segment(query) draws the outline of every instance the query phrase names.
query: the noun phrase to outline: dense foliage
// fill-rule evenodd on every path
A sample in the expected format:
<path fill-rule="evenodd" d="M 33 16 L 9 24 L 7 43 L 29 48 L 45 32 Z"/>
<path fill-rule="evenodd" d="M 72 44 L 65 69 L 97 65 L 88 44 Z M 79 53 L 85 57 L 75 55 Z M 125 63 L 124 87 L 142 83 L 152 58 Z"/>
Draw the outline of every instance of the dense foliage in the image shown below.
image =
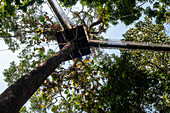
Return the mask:
<path fill-rule="evenodd" d="M 110 20 L 114 23 L 119 19 L 127 25 L 128 25 L 137 20 L 141 17 L 142 13 L 143 10 L 144 12 L 144 13 L 150 17 L 156 17 L 156 23 L 165 22 L 167 14 L 169 17 L 169 11 L 167 11 L 168 7 L 170 4 L 168 0 L 131 0 L 98 0 L 80 0 L 81 3 L 90 7 L 96 8 L 100 13 L 102 13 L 101 10 L 103 7 L 105 11 L 103 18 Z M 62 2 L 64 6 L 71 6 L 76 4 L 78 0 L 58 0 Z M 152 6 L 154 7 L 148 6 L 145 8 L 142 7 L 143 5 L 147 3 L 148 2 L 154 5 Z"/>
<path fill-rule="evenodd" d="M 170 65 L 169 52 L 159 52 L 138 50 L 122 51 L 120 57 L 113 55 L 115 54 L 105 54 L 102 49 L 98 49 L 92 48 L 92 54 L 85 57 L 73 59 L 72 61 L 64 63 L 57 68 L 30 99 L 31 104 L 30 108 L 27 107 L 23 107 L 20 112 L 44 112 L 44 113 L 49 111 L 56 112 L 102 112 L 142 112 L 153 111 L 168 112 L 168 101 L 169 78 L 170 72 L 169 67 Z M 0 37 L 4 37 L 4 40 L 9 47 L 13 52 L 24 46 L 24 47 L 18 56 L 20 63 L 11 62 L 10 68 L 4 70 L 5 81 L 10 85 L 32 69 L 37 66 L 43 61 L 56 52 L 57 45 L 55 38 L 55 33 L 61 30 L 59 25 L 53 17 L 46 12 L 42 11 L 42 4 L 47 3 L 40 0 L 21 1 L 19 0 L 5 0 L 0 3 Z M 78 25 L 81 24 L 85 26 L 90 39 L 102 39 L 101 33 L 105 32 L 109 27 L 110 24 L 117 25 L 119 20 L 128 25 L 139 19 L 143 12 L 149 16 L 143 21 L 137 22 L 134 27 L 128 30 L 123 36 L 128 41 L 154 43 L 165 44 L 169 44 L 170 39 L 162 23 L 168 22 L 169 14 L 169 2 L 165 0 L 153 1 L 155 0 L 107 0 L 109 1 L 103 0 L 80 0 L 82 7 L 82 11 L 74 11 L 70 10 L 73 14 L 73 19 Z M 78 0 L 59 0 L 65 6 L 70 7 L 76 4 Z M 153 8 L 143 8 L 142 5 L 148 2 L 153 5 Z M 156 17 L 156 22 L 161 24 L 153 24 L 151 19 L 148 17 Z M 83 8 L 87 6 L 87 10 Z"/>

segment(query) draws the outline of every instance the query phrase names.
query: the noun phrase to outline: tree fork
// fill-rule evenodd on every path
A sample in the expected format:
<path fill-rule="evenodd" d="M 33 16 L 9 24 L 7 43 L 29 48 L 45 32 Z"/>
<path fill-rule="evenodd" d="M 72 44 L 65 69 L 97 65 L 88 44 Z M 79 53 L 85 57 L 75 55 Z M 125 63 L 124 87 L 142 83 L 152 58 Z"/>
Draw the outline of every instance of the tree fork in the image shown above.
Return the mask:
<path fill-rule="evenodd" d="M 68 43 L 67 45 L 63 47 L 63 49 L 52 56 L 44 62 L 42 63 L 37 67 L 36 67 L 31 71 L 30 72 L 19 79 L 13 84 L 6 89 L 0 96 L 0 113 L 18 113 L 19 111 L 22 107 L 28 100 L 37 90 L 49 76 L 64 60 L 64 59 L 68 57 L 68 56 L 74 49 L 74 43 Z"/>

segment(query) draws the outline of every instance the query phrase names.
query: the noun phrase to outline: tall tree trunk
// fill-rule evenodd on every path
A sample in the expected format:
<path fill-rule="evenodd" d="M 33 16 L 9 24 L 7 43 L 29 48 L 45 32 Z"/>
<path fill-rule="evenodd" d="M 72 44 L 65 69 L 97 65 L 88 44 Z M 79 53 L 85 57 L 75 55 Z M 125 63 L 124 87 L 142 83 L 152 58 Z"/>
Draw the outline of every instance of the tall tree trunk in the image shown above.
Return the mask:
<path fill-rule="evenodd" d="M 39 66 L 35 68 L 30 72 L 22 77 L 13 84 L 6 89 L 0 96 L 0 113 L 18 113 L 19 111 L 22 107 L 28 100 L 37 90 L 41 85 L 54 70 L 64 61 L 64 59 L 68 57 L 68 56 L 74 48 L 74 44 L 68 43 L 63 49 L 52 56 L 47 60 L 39 65 Z"/>

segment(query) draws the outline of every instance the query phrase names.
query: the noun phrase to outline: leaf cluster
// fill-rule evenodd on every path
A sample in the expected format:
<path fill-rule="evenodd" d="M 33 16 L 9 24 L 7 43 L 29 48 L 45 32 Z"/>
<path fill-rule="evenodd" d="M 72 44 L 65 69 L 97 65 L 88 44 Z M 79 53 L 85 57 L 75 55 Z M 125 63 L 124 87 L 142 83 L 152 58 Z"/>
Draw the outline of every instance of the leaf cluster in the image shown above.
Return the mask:
<path fill-rule="evenodd" d="M 168 1 L 169 0 L 109 0 L 107 1 L 103 0 L 97 1 L 99 0 L 80 0 L 80 3 L 88 7 L 88 8 L 92 8 L 99 14 L 103 17 L 105 22 L 109 22 L 113 24 L 114 25 L 116 25 L 118 20 L 122 21 L 125 25 L 128 25 L 139 19 L 143 13 L 146 15 L 148 15 L 150 17 L 155 17 L 157 23 L 163 23 L 167 21 L 166 18 L 168 14 L 169 16 L 169 11 L 168 6 L 170 5 Z M 66 7 L 71 7 L 74 5 L 79 1 L 77 0 L 58 0 Z M 145 8 L 144 9 L 143 5 L 146 4 L 148 3 L 151 5 L 153 5 L 153 7 L 149 6 Z M 103 15 L 103 11 L 100 10 L 103 9 L 104 9 L 104 13 Z"/>
<path fill-rule="evenodd" d="M 45 1 L 41 0 L 28 0 L 30 1 L 24 0 L 3 0 L 1 4 L 2 5 L 1 8 L 4 12 L 5 14 L 14 15 L 16 10 L 23 10 L 25 13 L 27 11 L 28 7 L 33 5 L 34 3 L 41 4 Z"/>

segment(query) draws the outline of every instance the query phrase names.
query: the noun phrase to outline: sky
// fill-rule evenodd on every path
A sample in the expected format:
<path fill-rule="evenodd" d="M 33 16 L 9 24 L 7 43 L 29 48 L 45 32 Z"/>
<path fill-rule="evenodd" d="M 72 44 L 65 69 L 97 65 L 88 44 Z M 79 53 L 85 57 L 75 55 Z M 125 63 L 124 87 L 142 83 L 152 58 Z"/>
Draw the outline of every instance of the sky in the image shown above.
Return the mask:
<path fill-rule="evenodd" d="M 4 69 L 8 69 L 10 65 L 10 62 L 14 61 L 18 62 L 19 60 L 17 57 L 17 53 L 18 55 L 19 51 L 14 53 L 9 50 L 8 51 L 8 46 L 6 45 L 2 39 L 1 37 L 0 42 L 0 92 L 1 94 L 3 90 L 4 91 L 7 87 L 7 83 L 5 83 L 3 79 L 4 79 L 3 72 Z"/>

